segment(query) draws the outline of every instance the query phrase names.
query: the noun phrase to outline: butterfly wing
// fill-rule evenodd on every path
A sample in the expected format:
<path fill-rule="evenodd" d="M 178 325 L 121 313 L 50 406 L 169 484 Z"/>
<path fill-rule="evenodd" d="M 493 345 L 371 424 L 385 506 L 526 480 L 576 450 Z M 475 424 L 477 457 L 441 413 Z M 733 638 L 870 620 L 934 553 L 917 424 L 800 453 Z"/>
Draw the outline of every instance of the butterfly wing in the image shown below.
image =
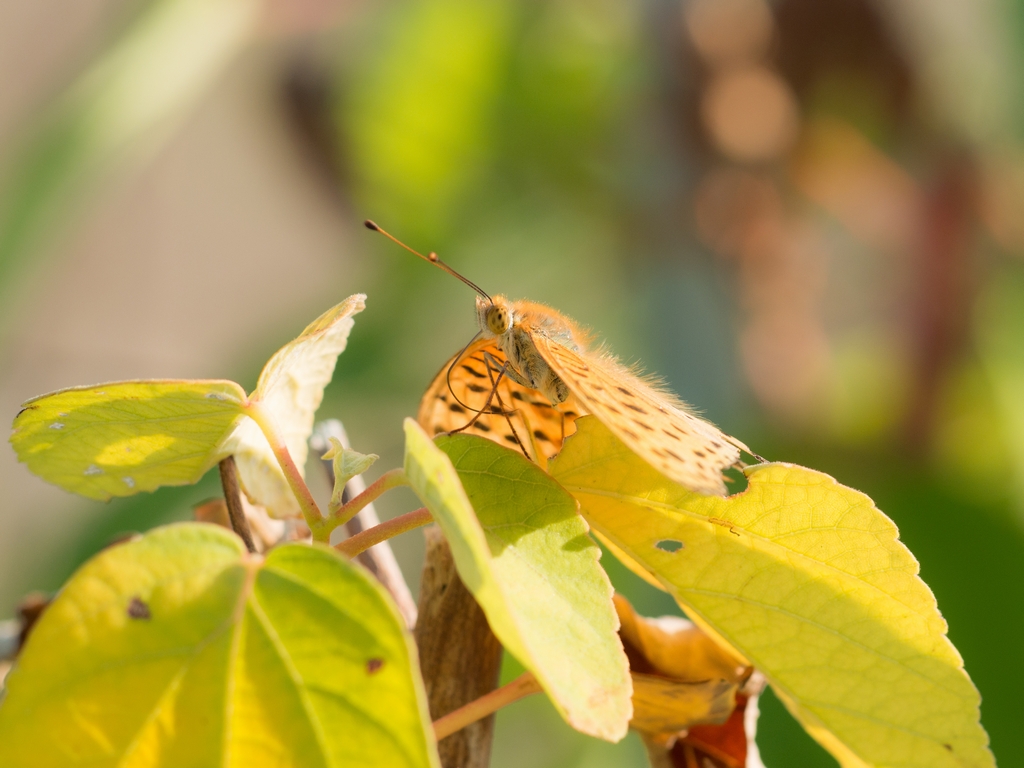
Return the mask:
<path fill-rule="evenodd" d="M 515 449 L 521 445 L 530 458 L 542 465 L 560 451 L 564 438 L 574 431 L 573 423 L 578 416 L 586 413 L 572 397 L 558 407 L 551 405 L 541 393 L 518 384 L 504 375 L 498 384 L 497 394 L 488 407 L 465 432 L 481 436 Z M 438 434 L 462 428 L 486 405 L 498 372 L 506 359 L 493 340 L 482 339 L 473 343 L 458 357 L 448 361 L 434 379 L 421 401 L 417 421 L 430 434 Z M 496 364 L 489 371 L 485 354 L 489 355 Z"/>
<path fill-rule="evenodd" d="M 609 357 L 596 355 L 584 357 L 555 340 L 540 334 L 533 334 L 533 340 L 541 356 L 569 388 L 583 409 L 593 414 L 633 451 L 672 480 L 697 493 L 726 496 L 722 471 L 738 462 L 742 445 L 702 419 L 686 411 L 684 406 L 671 395 L 659 391 Z"/>

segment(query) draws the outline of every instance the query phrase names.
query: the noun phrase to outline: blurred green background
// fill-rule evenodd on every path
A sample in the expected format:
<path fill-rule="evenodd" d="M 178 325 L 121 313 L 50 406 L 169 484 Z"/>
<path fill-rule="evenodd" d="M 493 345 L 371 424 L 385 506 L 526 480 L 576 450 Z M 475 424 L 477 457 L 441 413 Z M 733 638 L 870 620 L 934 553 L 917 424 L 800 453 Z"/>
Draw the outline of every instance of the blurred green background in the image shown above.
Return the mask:
<path fill-rule="evenodd" d="M 1024 5 L 1018 0 L 635 0 L 421 0 L 369 3 L 328 0 L 10 0 L 0 5 L 0 410 L 13 420 L 21 400 L 59 387 L 132 377 L 226 377 L 251 387 L 265 358 L 328 306 L 358 290 L 370 294 L 320 414 L 343 419 L 358 449 L 381 453 L 380 472 L 400 462 L 402 416 L 415 414 L 419 396 L 438 368 L 475 333 L 470 290 L 360 227 L 369 216 L 421 251 L 433 250 L 487 290 L 547 302 L 590 327 L 627 361 L 641 360 L 708 417 L 768 458 L 807 464 L 873 496 L 915 553 L 983 699 L 982 718 L 1001 766 L 1024 765 L 1024 729 L 1019 728 L 1024 594 L 1024 215 Z M 78 564 L 119 533 L 190 516 L 193 503 L 217 493 L 216 482 L 98 505 L 73 498 L 33 478 L 8 451 L 0 451 L 0 618 L 11 617 L 25 592 L 56 589 Z M 638 740 L 606 745 L 570 732 L 545 701 L 535 696 L 499 715 L 495 766 L 642 766 Z M 835 765 L 767 694 L 758 739 L 766 765 Z M 669 601 L 604 556 L 616 585 L 648 615 L 679 612 Z M 412 533 L 394 543 L 415 592 L 423 544 Z M 400 492 L 380 505 L 384 517 L 409 510 L 414 501 Z"/>

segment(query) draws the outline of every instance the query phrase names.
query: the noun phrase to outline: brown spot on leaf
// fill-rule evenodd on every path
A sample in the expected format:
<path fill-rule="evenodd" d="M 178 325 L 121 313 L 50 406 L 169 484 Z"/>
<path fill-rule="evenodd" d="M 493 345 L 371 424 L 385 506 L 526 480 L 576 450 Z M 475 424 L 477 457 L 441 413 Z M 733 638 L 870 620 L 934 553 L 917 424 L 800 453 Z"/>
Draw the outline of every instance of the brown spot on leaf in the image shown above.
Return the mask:
<path fill-rule="evenodd" d="M 731 533 L 737 536 L 741 535 L 735 528 L 731 522 L 715 517 L 709 517 L 708 521 L 716 525 L 727 528 Z"/>
<path fill-rule="evenodd" d="M 129 603 L 127 609 L 127 614 L 130 618 L 138 620 L 147 620 L 151 618 L 151 613 L 147 604 L 138 596 L 134 596 Z"/>
<path fill-rule="evenodd" d="M 366 664 L 366 669 L 368 674 L 372 675 L 379 671 L 384 664 L 384 660 L 379 658 L 370 658 Z"/>

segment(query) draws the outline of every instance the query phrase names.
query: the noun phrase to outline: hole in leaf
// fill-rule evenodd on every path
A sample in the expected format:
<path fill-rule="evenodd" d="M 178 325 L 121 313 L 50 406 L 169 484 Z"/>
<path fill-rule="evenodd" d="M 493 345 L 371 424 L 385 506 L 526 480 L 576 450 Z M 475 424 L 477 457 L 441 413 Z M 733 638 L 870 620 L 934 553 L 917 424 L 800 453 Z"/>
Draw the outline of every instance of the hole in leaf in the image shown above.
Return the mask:
<path fill-rule="evenodd" d="M 748 485 L 748 478 L 742 471 L 731 467 L 723 471 L 724 478 L 726 483 L 728 497 L 746 492 Z"/>
<path fill-rule="evenodd" d="M 684 547 L 683 542 L 672 539 L 664 539 L 655 543 L 656 548 L 660 549 L 666 552 L 675 553 Z"/>

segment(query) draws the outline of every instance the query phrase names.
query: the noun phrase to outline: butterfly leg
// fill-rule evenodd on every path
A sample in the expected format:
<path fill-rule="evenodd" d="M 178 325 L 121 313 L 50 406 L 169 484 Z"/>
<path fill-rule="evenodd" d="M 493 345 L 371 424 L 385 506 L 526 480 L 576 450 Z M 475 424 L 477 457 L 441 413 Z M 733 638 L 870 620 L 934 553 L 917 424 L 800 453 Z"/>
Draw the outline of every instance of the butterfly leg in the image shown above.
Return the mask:
<path fill-rule="evenodd" d="M 450 435 L 462 432 L 473 426 L 482 414 L 490 412 L 491 403 L 497 393 L 497 386 L 505 372 L 504 367 L 500 370 L 496 380 L 493 374 L 491 367 L 491 360 L 486 360 L 487 370 L 492 382 L 492 387 L 482 408 L 476 411 L 475 414 L 470 421 L 460 428 L 448 431 L 446 434 Z M 499 406 L 502 412 L 504 411 L 499 395 Z"/>
<path fill-rule="evenodd" d="M 484 356 L 487 370 L 492 382 L 492 396 L 496 396 L 500 413 L 504 416 L 513 437 L 528 460 L 535 461 L 526 448 L 518 434 L 511 420 L 511 415 L 517 411 L 507 411 L 498 390 L 498 384 L 504 374 L 517 383 L 523 384 L 518 380 L 522 377 L 516 372 L 507 361 L 499 367 L 495 358 L 485 351 Z M 496 379 L 494 375 L 495 370 L 499 371 Z M 491 402 L 489 396 L 487 404 Z M 489 407 L 485 405 L 484 411 Z"/>
<path fill-rule="evenodd" d="M 525 377 L 521 374 L 507 361 L 502 365 L 491 353 L 485 351 L 483 354 L 485 361 L 489 369 L 498 370 L 500 369 L 504 371 L 504 375 L 516 383 L 530 389 L 535 389 L 535 386 Z"/>

